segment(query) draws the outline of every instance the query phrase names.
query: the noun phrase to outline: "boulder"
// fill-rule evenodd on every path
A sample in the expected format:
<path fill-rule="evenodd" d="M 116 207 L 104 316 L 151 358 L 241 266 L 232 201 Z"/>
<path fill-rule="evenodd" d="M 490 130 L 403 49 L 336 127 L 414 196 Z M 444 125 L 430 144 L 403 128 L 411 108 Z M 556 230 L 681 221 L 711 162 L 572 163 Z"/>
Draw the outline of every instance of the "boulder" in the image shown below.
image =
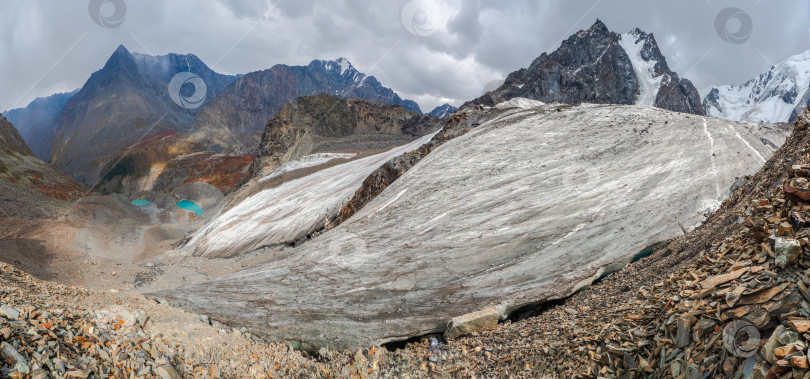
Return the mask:
<path fill-rule="evenodd" d="M 12 306 L 5 304 L 3 304 L 0 308 L 0 313 L 10 319 L 16 319 L 20 317 L 20 313 L 17 309 Z"/>
<path fill-rule="evenodd" d="M 776 256 L 776 264 L 783 268 L 788 265 L 796 262 L 802 250 L 798 241 L 796 239 L 779 237 L 775 239 L 774 246 L 774 252 Z"/>
<path fill-rule="evenodd" d="M 480 311 L 471 313 L 453 318 L 448 324 L 444 335 L 446 339 L 454 339 L 461 336 L 492 329 L 497 327 L 500 316 L 498 312 L 493 306 Z"/>

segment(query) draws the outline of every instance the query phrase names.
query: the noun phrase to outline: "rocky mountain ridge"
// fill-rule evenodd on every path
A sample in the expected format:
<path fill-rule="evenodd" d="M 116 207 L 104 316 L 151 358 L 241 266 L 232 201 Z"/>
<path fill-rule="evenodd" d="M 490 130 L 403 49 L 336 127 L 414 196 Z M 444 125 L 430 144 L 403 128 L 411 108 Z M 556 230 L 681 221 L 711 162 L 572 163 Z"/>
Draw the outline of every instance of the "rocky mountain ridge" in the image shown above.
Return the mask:
<path fill-rule="evenodd" d="M 382 135 L 402 136 L 409 140 L 426 135 L 438 128 L 438 119 L 394 105 L 384 105 L 363 100 L 349 99 L 322 94 L 322 95 L 301 97 L 282 107 L 273 119 L 267 122 L 258 150 L 258 154 L 249 171 L 249 178 L 254 178 L 275 169 L 282 164 L 324 150 L 354 150 L 368 148 L 361 140 Z M 354 136 L 352 143 L 335 146 L 338 141 Z M 382 143 L 374 148 L 388 148 L 395 145 Z"/>
<path fill-rule="evenodd" d="M 195 124 L 196 128 L 226 128 L 238 135 L 249 135 L 263 131 L 266 124 L 282 106 L 289 103 L 299 97 L 326 94 L 339 97 L 363 99 L 380 103 L 398 105 L 410 111 L 421 112 L 418 105 L 410 100 L 403 100 L 389 88 L 383 87 L 375 77 L 360 73 L 346 58 L 340 58 L 334 61 L 315 60 L 306 66 L 298 66 L 276 65 L 266 70 L 248 73 L 235 81 L 217 98 L 201 109 Z"/>
<path fill-rule="evenodd" d="M 591 103 L 608 104 L 630 104 L 649 105 L 673 111 L 701 115 L 706 114 L 697 91 L 689 80 L 681 78 L 669 68 L 657 45 L 654 36 L 637 29 L 621 35 L 611 31 L 598 19 L 594 25 L 573 35 L 564 41 L 558 49 L 550 53 L 544 53 L 533 61 L 530 66 L 511 73 L 502 86 L 472 101 L 471 103 L 490 106 L 518 97 L 533 99 L 548 103 L 555 102 L 569 104 Z"/>

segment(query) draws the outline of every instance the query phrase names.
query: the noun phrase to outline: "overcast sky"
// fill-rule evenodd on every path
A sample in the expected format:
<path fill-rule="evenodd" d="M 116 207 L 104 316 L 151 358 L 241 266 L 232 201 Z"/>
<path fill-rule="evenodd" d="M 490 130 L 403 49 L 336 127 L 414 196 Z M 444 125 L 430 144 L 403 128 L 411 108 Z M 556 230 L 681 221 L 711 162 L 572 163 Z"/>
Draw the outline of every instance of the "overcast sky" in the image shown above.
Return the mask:
<path fill-rule="evenodd" d="M 21 107 L 37 97 L 79 88 L 93 71 L 97 71 L 120 43 L 132 51 L 157 55 L 169 53 L 193 53 L 218 72 L 233 74 L 266 69 L 277 63 L 303 65 L 314 59 L 348 58 L 359 71 L 372 75 L 404 97 L 416 100 L 425 112 L 447 101 L 455 106 L 480 95 L 487 84 L 527 65 L 536 57 L 559 46 L 561 40 L 601 18 L 611 30 L 624 33 L 635 27 L 654 34 L 671 68 L 694 82 L 699 89 L 714 84 L 740 84 L 792 55 L 810 50 L 807 0 L 691 0 L 687 1 L 655 0 L 500 0 L 496 1 L 470 0 L 227 0 L 1 0 L 0 13 L 0 110 Z M 717 33 L 715 25 L 722 10 L 732 6 L 743 11 L 727 18 L 725 33 Z M 124 3 L 127 9 L 117 18 L 115 1 Z M 103 3 L 94 20 L 92 1 Z M 748 16 L 752 22 L 748 32 L 745 21 Z"/>

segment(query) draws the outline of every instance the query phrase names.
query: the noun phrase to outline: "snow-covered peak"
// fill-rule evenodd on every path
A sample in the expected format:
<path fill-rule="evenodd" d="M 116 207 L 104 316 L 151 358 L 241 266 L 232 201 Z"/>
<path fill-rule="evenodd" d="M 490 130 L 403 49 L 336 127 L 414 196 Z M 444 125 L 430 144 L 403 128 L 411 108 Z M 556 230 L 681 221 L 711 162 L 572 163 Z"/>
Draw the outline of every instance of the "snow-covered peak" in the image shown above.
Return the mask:
<path fill-rule="evenodd" d="M 338 58 L 335 62 L 340 66 L 340 70 L 342 75 L 346 73 L 347 71 L 351 70 L 355 69 L 354 68 L 350 62 L 346 59 L 341 57 L 342 58 Z"/>
<path fill-rule="evenodd" d="M 810 103 L 810 50 L 790 57 L 754 78 L 740 85 L 729 85 L 708 87 L 700 91 L 703 98 L 704 105 L 709 115 L 736 121 L 775 123 L 786 122 L 790 121 L 799 111 Z"/>
<path fill-rule="evenodd" d="M 311 64 L 319 63 L 326 71 L 333 71 L 344 77 L 351 79 L 357 87 L 362 86 L 367 78 L 367 75 L 360 72 L 353 66 L 349 60 L 341 57 L 335 60 L 326 61 L 324 60 L 316 60 Z"/>
<path fill-rule="evenodd" d="M 346 59 L 341 57 L 335 60 L 325 61 L 319 61 L 323 66 L 326 70 L 330 70 L 334 71 L 339 72 L 341 76 L 347 75 L 353 75 L 359 73 L 350 62 Z"/>
<path fill-rule="evenodd" d="M 630 59 L 639 82 L 639 87 L 640 91 L 635 104 L 652 106 L 654 105 L 664 77 L 664 74 L 656 76 L 655 69 L 658 61 L 652 59 L 648 56 L 645 60 L 643 52 L 645 44 L 649 42 L 649 36 L 638 28 L 627 33 L 621 34 L 619 40 L 619 44 L 625 51 Z"/>
<path fill-rule="evenodd" d="M 440 119 L 443 119 L 448 117 L 454 113 L 458 110 L 458 108 L 446 103 L 432 110 L 429 114 Z"/>

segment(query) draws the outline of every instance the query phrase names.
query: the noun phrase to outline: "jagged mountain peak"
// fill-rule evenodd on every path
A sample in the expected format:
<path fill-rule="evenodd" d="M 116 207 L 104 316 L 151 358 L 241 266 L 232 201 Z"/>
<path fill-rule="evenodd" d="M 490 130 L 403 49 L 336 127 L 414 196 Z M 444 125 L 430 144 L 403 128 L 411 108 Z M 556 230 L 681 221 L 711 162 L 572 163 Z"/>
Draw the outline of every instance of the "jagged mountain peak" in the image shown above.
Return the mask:
<path fill-rule="evenodd" d="M 116 49 L 113 54 L 114 55 L 129 55 L 132 53 L 122 44 L 120 44 Z"/>
<path fill-rule="evenodd" d="M 130 51 L 123 45 L 119 45 L 119 46 L 110 56 L 106 62 L 102 70 L 115 70 L 123 68 L 135 68 L 135 61 L 134 57 Z"/>
<path fill-rule="evenodd" d="M 149 130 L 144 128 L 159 122 L 161 131 L 166 129 L 181 132 L 190 130 L 199 107 L 190 107 L 177 103 L 170 92 L 169 83 L 176 74 L 187 71 L 192 72 L 204 80 L 206 93 L 201 102 L 203 104 L 213 99 L 234 81 L 235 77 L 216 73 L 193 54 L 182 55 L 174 54 L 155 56 L 131 52 L 121 44 L 112 54 L 102 69 L 94 72 L 78 93 L 71 97 L 46 133 L 48 137 L 45 146 L 39 147 L 38 152 L 44 156 L 58 169 L 72 176 L 84 184 L 93 184 L 99 179 L 103 164 L 123 147 L 136 141 Z"/>
<path fill-rule="evenodd" d="M 544 53 L 534 60 L 529 67 L 510 74 L 502 86 L 473 101 L 473 103 L 490 106 L 518 97 L 533 99 L 548 103 L 580 104 L 584 102 L 608 104 L 631 104 L 648 105 L 685 113 L 705 114 L 698 92 L 690 81 L 681 78 L 669 69 L 653 36 L 637 28 L 621 35 L 609 30 L 601 20 L 597 20 L 589 29 L 579 31 L 562 42 L 559 48 L 549 53 Z"/>
<path fill-rule="evenodd" d="M 438 106 L 431 111 L 429 115 L 442 119 L 447 118 L 458 110 L 458 108 L 446 103 L 445 104 Z"/>
<path fill-rule="evenodd" d="M 334 60 L 313 60 L 309 66 L 322 67 L 326 70 L 330 71 L 334 71 L 338 73 L 343 76 L 355 76 L 366 77 L 366 75 L 358 71 L 352 64 L 348 59 L 341 57 Z"/>
<path fill-rule="evenodd" d="M 608 27 L 601 20 L 597 18 L 593 25 L 587 29 L 583 30 L 576 34 L 577 36 L 582 37 L 596 33 L 604 34 L 611 33 Z"/>

